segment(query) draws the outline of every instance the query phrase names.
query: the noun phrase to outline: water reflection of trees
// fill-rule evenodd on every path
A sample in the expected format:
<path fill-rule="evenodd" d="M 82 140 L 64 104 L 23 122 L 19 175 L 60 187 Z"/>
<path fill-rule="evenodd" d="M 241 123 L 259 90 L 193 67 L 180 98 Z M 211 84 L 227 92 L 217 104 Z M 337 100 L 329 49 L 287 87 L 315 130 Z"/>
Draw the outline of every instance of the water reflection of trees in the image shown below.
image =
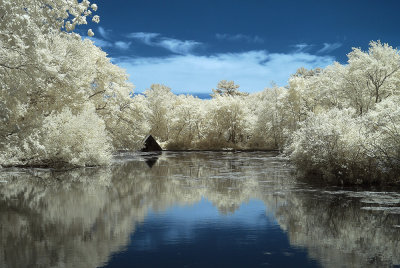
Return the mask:
<path fill-rule="evenodd" d="M 292 244 L 308 248 L 311 256 L 335 264 L 330 259 L 337 257 L 338 263 L 353 265 L 364 264 L 368 258 L 375 264 L 385 263 L 389 259 L 398 264 L 396 253 L 399 237 L 397 230 L 389 227 L 395 223 L 396 218 L 360 210 L 358 203 L 351 200 L 317 199 L 311 194 L 297 191 L 298 185 L 289 178 L 290 169 L 285 167 L 280 160 L 261 153 L 164 153 L 155 159 L 154 155 L 131 156 L 125 155 L 109 168 L 78 169 L 67 172 L 32 171 L 28 172 L 0 172 L 0 179 L 9 182 L 0 184 L 0 263 L 1 267 L 57 266 L 78 267 L 94 267 L 106 262 L 114 252 L 118 252 L 128 245 L 130 236 L 138 224 L 143 222 L 149 210 L 162 211 L 174 205 L 187 205 L 199 202 L 204 196 L 223 214 L 234 213 L 241 204 L 253 199 L 263 200 L 270 212 L 275 214 L 280 225 L 287 230 Z M 150 157 L 153 161 L 151 168 L 146 162 Z M 137 160 L 126 161 L 130 157 Z"/>
<path fill-rule="evenodd" d="M 91 267 L 98 266 L 107 261 L 112 253 L 120 251 L 129 241 L 130 234 L 135 230 L 135 226 L 144 220 L 149 210 L 162 211 L 175 204 L 193 204 L 206 197 L 222 212 L 233 212 L 241 203 L 249 200 L 257 190 L 257 178 L 254 171 L 240 163 L 237 168 L 238 157 L 223 153 L 224 161 L 216 161 L 207 154 L 196 154 L 174 155 L 161 155 L 151 168 L 146 163 L 147 157 L 138 158 L 142 161 L 119 162 L 108 168 L 77 169 L 67 172 L 53 172 L 41 170 L 26 171 L 10 170 L 0 173 L 0 181 L 8 181 L 0 184 L 0 242 L 1 246 L 0 267 L 64 266 L 69 267 Z M 240 173 L 239 178 L 233 173 Z"/>
<path fill-rule="evenodd" d="M 400 264 L 400 229 L 395 227 L 400 223 L 399 215 L 362 210 L 359 200 L 336 194 L 329 194 L 322 192 L 293 192 L 288 194 L 286 204 L 277 210 L 276 217 L 280 226 L 288 232 L 290 243 L 294 246 L 307 247 L 310 257 L 321 261 L 325 267 L 338 267 L 342 266 L 351 267 L 382 267 Z"/>

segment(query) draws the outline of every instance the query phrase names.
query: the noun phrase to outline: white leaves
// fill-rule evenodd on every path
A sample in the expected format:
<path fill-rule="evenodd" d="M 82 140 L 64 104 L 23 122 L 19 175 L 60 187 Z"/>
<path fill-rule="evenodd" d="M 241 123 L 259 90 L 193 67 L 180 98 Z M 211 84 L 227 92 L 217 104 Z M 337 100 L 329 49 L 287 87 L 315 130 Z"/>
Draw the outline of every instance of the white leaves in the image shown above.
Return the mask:
<path fill-rule="evenodd" d="M 90 37 L 94 36 L 94 32 L 91 30 L 93 29 L 89 29 L 87 33 L 89 37 L 90 35 Z"/>
<path fill-rule="evenodd" d="M 122 118 L 130 123 L 121 123 L 122 113 L 127 113 L 131 102 L 130 93 L 133 87 L 127 80 L 127 76 L 124 71 L 110 62 L 105 53 L 88 40 L 82 40 L 78 34 L 61 31 L 63 25 L 67 32 L 74 30 L 76 26 L 86 22 L 86 17 L 93 13 L 89 10 L 90 1 L 83 1 L 79 5 L 77 1 L 57 1 L 57 5 L 53 6 L 53 2 L 45 0 L 39 0 L 34 3 L 44 7 L 33 13 L 28 13 L 23 10 L 33 8 L 33 1 L 5 1 L 5 6 L 11 9 L 0 22 L 0 28 L 11 29 L 0 36 L 0 56 L 5 67 L 0 67 L 0 98 L 5 106 L 0 109 L 2 122 L 0 126 L 0 164 L 39 164 L 48 161 L 62 161 L 77 165 L 94 165 L 108 163 L 112 145 L 120 145 L 121 136 L 125 135 L 127 140 L 133 140 L 128 144 L 131 149 L 137 148 L 137 133 L 128 127 L 134 125 L 134 116 Z M 94 22 L 99 21 L 99 16 L 93 16 Z M 93 31 L 89 30 L 88 35 L 93 36 Z M 114 129 L 116 134 L 106 131 Z M 43 1 L 48 4 L 40 5 Z"/>
<path fill-rule="evenodd" d="M 214 149 L 239 146 L 245 146 L 251 131 L 253 117 L 249 108 L 246 96 L 233 96 L 227 95 L 221 96 L 218 94 L 211 100 L 202 100 L 189 95 L 181 95 L 177 96 L 171 93 L 170 89 L 166 86 L 154 84 L 149 90 L 145 91 L 146 99 L 147 112 L 146 116 L 150 126 L 150 134 L 156 137 L 158 141 L 167 142 L 166 147 L 172 149 L 193 149 L 197 148 L 210 149 Z"/>
<path fill-rule="evenodd" d="M 81 5 L 82 5 L 86 8 L 88 8 L 90 4 L 91 3 L 87 0 L 82 0 Z"/>
<path fill-rule="evenodd" d="M 96 4 L 92 4 L 91 7 L 91 8 L 93 11 L 97 11 L 98 7 Z"/>
<path fill-rule="evenodd" d="M 44 145 L 47 149 L 47 158 L 70 163 L 74 165 L 95 165 L 108 164 L 111 158 L 111 148 L 110 141 L 106 132 L 104 122 L 95 112 L 93 105 L 85 105 L 82 111 L 76 115 L 73 115 L 71 109 L 65 108 L 59 113 L 53 113 L 45 119 L 43 126 Z"/>
<path fill-rule="evenodd" d="M 92 21 L 96 23 L 99 23 L 100 21 L 100 17 L 98 15 L 94 15 L 96 16 L 93 16 Z"/>
<path fill-rule="evenodd" d="M 75 24 L 71 24 L 70 20 L 69 22 L 68 20 L 65 25 L 66 30 L 69 32 L 74 30 L 75 28 Z"/>

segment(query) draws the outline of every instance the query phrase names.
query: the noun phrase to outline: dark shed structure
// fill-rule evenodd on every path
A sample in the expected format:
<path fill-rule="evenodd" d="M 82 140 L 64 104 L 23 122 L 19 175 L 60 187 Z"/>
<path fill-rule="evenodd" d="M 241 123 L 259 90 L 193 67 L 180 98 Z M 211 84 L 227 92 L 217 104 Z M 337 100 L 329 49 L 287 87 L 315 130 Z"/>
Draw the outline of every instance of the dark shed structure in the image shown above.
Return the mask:
<path fill-rule="evenodd" d="M 145 152 L 162 151 L 162 149 L 155 139 L 151 136 L 153 135 L 149 135 L 145 137 L 144 142 L 144 148 L 140 151 Z"/>

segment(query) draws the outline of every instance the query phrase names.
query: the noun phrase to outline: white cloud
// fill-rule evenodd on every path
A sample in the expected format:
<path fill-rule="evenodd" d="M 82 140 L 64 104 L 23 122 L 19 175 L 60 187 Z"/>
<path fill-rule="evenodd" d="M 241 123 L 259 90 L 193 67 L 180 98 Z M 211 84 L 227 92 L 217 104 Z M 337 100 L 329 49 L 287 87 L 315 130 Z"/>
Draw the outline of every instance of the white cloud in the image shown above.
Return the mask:
<path fill-rule="evenodd" d="M 129 38 L 130 38 L 138 40 L 148 45 L 152 45 L 153 43 L 153 41 L 152 40 L 160 35 L 159 33 L 140 32 L 139 32 L 134 32 L 136 33 L 131 33 L 126 36 Z"/>
<path fill-rule="evenodd" d="M 159 33 L 139 32 L 134 32 L 136 33 L 131 33 L 127 35 L 128 38 L 135 39 L 147 45 L 157 47 L 161 47 L 170 51 L 177 54 L 189 54 L 197 47 L 201 45 L 201 43 L 196 41 L 188 40 L 180 40 L 172 38 L 162 37 Z"/>
<path fill-rule="evenodd" d="M 87 38 L 94 42 L 95 45 L 102 48 L 103 49 L 108 48 L 112 48 L 122 50 L 127 50 L 130 48 L 131 42 L 118 41 L 114 42 L 107 41 L 100 38 L 92 37 L 85 37 Z"/>
<path fill-rule="evenodd" d="M 164 48 L 174 53 L 181 54 L 187 54 L 191 53 L 194 49 L 200 45 L 202 44 L 196 41 L 188 40 L 183 41 L 179 40 L 170 38 L 164 38 L 158 43 L 156 45 Z"/>
<path fill-rule="evenodd" d="M 126 50 L 130 48 L 131 42 L 118 41 L 117 40 L 114 44 L 116 48 L 120 49 L 121 50 Z"/>
<path fill-rule="evenodd" d="M 110 42 L 99 38 L 93 37 L 86 37 L 89 39 L 93 41 L 96 46 L 103 48 L 113 47 L 114 45 L 114 44 Z"/>
<path fill-rule="evenodd" d="M 324 43 L 323 46 L 324 47 L 316 52 L 321 54 L 324 53 L 329 53 L 341 47 L 343 45 L 340 43 Z"/>
<path fill-rule="evenodd" d="M 286 85 L 289 77 L 300 67 L 310 68 L 323 67 L 333 63 L 334 58 L 330 56 L 314 55 L 307 53 L 292 53 L 288 54 L 278 53 L 269 53 L 266 51 L 261 50 L 259 51 L 250 51 L 242 53 L 227 53 L 210 56 L 180 55 L 171 56 L 166 58 L 132 58 L 128 57 L 122 58 L 115 58 L 113 62 L 126 69 L 130 76 L 131 81 L 135 84 L 138 92 L 142 91 L 150 87 L 151 84 L 158 83 L 166 85 L 172 88 L 175 93 L 185 93 L 196 92 L 211 93 L 211 89 L 215 87 L 220 80 L 233 80 L 242 87 L 239 88 L 245 91 L 252 92 L 261 91 L 273 81 L 282 86 Z"/>
<path fill-rule="evenodd" d="M 101 37 L 85 37 L 93 41 L 95 45 L 104 49 L 107 48 L 112 48 L 122 50 L 127 50 L 130 48 L 131 42 L 119 41 L 112 42 L 110 38 L 110 30 L 107 30 L 102 27 L 98 27 L 98 32 L 100 36 Z"/>
<path fill-rule="evenodd" d="M 103 27 L 99 26 L 98 29 L 98 31 L 101 37 L 105 39 L 110 39 L 110 30 L 105 30 Z"/>
<path fill-rule="evenodd" d="M 241 34 L 232 35 L 230 34 L 222 34 L 218 33 L 217 32 L 216 37 L 218 40 L 237 41 L 244 41 L 250 43 L 263 43 L 264 41 L 261 37 L 257 36 L 252 36 Z"/>
<path fill-rule="evenodd" d="M 301 43 L 291 46 L 295 48 L 295 52 L 305 52 L 310 50 L 313 46 L 314 45 L 310 45 L 306 43 Z"/>

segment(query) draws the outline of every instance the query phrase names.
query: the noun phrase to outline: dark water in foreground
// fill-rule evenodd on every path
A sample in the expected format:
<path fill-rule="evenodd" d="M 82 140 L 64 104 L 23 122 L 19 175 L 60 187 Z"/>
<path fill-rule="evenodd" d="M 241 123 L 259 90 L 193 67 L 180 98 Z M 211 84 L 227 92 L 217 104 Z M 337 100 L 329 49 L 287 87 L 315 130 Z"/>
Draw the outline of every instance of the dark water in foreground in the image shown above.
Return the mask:
<path fill-rule="evenodd" d="M 78 169 L 67 172 L 54 172 L 47 170 L 31 170 L 11 169 L 0 171 L 0 267 L 246 267 L 269 266 L 278 267 L 387 267 L 400 265 L 400 192 L 393 189 L 381 190 L 314 186 L 296 181 L 291 178 L 291 169 L 286 162 L 270 153 L 237 153 L 203 152 L 181 153 L 165 152 L 161 155 L 141 154 L 118 155 L 112 167 Z"/>

